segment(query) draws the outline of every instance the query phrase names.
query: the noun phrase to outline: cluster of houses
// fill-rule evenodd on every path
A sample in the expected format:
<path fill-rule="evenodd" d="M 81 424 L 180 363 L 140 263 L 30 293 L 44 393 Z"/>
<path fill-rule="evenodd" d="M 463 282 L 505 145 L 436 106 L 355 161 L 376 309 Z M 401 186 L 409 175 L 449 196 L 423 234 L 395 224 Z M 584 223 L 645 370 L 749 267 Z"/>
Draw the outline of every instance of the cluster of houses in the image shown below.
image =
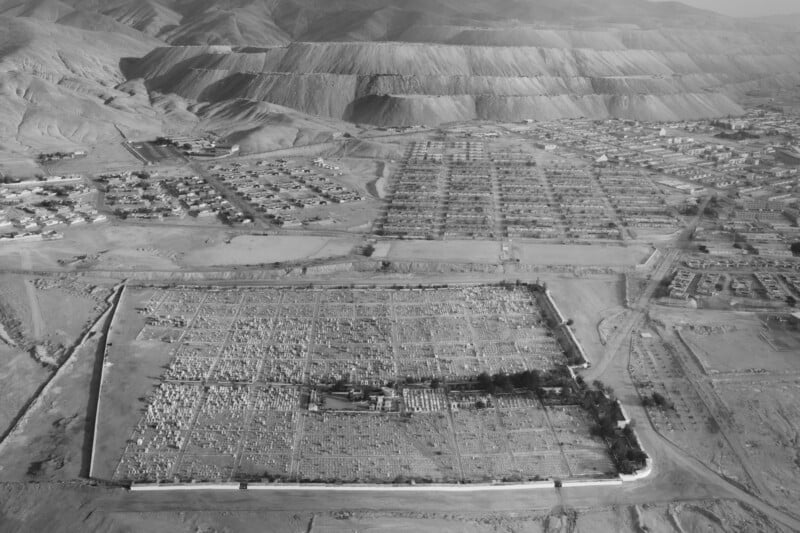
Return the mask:
<path fill-rule="evenodd" d="M 617 168 L 544 165 L 538 166 L 533 156 L 522 151 L 494 150 L 495 145 L 478 141 L 431 141 L 412 143 L 400 170 L 390 181 L 387 210 L 378 224 L 378 231 L 390 235 L 425 238 L 450 237 L 491 238 L 501 237 L 542 239 L 617 240 L 623 237 L 624 228 L 666 228 L 673 231 L 678 222 L 660 189 L 641 172 Z"/>
<path fill-rule="evenodd" d="M 363 196 L 333 181 L 327 174 L 332 172 L 336 175 L 342 175 L 337 165 L 326 163 L 322 158 L 317 158 L 308 166 L 296 166 L 287 160 L 279 159 L 275 161 L 260 161 L 251 168 L 250 163 L 238 162 L 226 165 L 216 164 L 210 167 L 213 176 L 259 211 L 283 227 L 299 226 L 303 223 L 298 213 L 304 210 L 365 200 Z M 329 172 L 322 173 L 312 167 L 316 167 Z"/>
<path fill-rule="evenodd" d="M 65 176 L 29 181 L 11 182 L 0 186 L 0 230 L 7 239 L 28 240 L 54 237 L 54 227 L 76 225 L 105 222 L 108 218 L 96 209 L 96 191 L 80 176 Z"/>
<path fill-rule="evenodd" d="M 162 220 L 166 218 L 182 218 L 186 213 L 179 201 L 165 190 L 161 180 L 157 179 L 157 175 L 132 171 L 127 171 L 121 173 L 100 175 L 96 180 L 100 189 L 104 194 L 103 199 L 106 207 L 113 210 L 114 214 L 122 219 L 157 220 Z"/>
<path fill-rule="evenodd" d="M 188 215 L 194 217 L 220 217 L 231 223 L 249 223 L 253 221 L 236 209 L 210 184 L 204 179 L 198 176 L 184 176 L 169 178 L 162 178 L 156 173 L 128 172 L 102 175 L 96 180 L 104 194 L 104 203 L 120 218 L 144 220 L 162 220 L 170 218 L 181 219 Z"/>
<path fill-rule="evenodd" d="M 800 164 L 800 150 L 793 139 L 800 139 L 800 126 L 795 118 L 778 111 L 758 109 L 741 118 L 718 121 L 691 121 L 666 124 L 653 124 L 616 120 L 599 121 L 579 120 L 537 124 L 527 129 L 542 146 L 566 146 L 597 162 L 636 166 L 669 174 L 698 187 L 710 187 L 721 189 L 735 187 L 745 192 L 765 191 L 776 192 L 796 191 L 800 182 L 797 168 Z"/>

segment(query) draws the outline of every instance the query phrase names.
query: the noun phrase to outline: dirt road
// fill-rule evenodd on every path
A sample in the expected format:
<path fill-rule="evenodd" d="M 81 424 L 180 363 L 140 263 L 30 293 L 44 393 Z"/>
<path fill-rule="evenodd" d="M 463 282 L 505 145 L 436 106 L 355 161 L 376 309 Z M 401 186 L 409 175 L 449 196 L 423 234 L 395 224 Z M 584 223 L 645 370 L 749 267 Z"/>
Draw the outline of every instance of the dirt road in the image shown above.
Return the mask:
<path fill-rule="evenodd" d="M 612 387 L 632 419 L 638 421 L 637 432 L 647 453 L 651 456 L 658 471 L 653 478 L 643 482 L 642 491 L 655 490 L 655 497 L 664 497 L 670 494 L 677 498 L 686 490 L 682 483 L 672 485 L 665 473 L 665 469 L 674 469 L 675 475 L 690 476 L 697 479 L 696 484 L 717 491 L 723 491 L 761 511 L 766 515 L 796 530 L 800 530 L 800 520 L 776 508 L 766 500 L 741 489 L 724 478 L 699 461 L 689 456 L 682 450 L 660 435 L 650 423 L 628 370 L 629 346 L 631 335 L 645 321 L 645 315 L 650 299 L 661 281 L 666 278 L 681 253 L 677 250 L 672 250 L 665 255 L 642 294 L 632 306 L 633 313 L 608 343 L 601 359 L 582 375 L 586 381 L 600 379 L 607 385 Z M 747 464 L 743 450 L 726 436 L 745 470 L 763 496 L 767 496 L 763 483 Z M 702 387 L 698 390 L 703 398 L 710 398 L 710 391 Z M 694 384 L 697 376 L 687 375 Z"/>

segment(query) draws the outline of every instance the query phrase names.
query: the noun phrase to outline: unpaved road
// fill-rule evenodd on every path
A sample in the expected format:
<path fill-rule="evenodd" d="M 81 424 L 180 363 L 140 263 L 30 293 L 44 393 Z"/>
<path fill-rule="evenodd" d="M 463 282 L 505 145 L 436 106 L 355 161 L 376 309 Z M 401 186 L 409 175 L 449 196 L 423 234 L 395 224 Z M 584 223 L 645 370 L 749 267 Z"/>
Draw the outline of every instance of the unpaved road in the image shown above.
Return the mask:
<path fill-rule="evenodd" d="M 33 338 L 38 341 L 42 341 L 45 331 L 45 325 L 35 288 L 31 279 L 25 279 L 24 284 L 29 305 L 31 316 L 32 331 L 31 333 Z M 30 251 L 26 249 L 21 255 L 21 261 L 23 270 L 31 271 L 33 267 Z"/>

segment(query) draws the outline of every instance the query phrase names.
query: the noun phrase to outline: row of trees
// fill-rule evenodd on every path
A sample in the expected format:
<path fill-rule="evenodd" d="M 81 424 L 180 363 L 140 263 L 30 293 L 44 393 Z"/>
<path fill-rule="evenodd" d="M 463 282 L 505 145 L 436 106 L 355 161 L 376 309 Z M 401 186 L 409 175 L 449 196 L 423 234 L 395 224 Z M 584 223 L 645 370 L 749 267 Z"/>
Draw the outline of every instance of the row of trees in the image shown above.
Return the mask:
<path fill-rule="evenodd" d="M 647 456 L 637 439 L 630 424 L 620 429 L 619 424 L 624 418 L 619 405 L 615 398 L 613 389 L 596 380 L 593 384 L 596 389 L 585 391 L 583 407 L 593 413 L 597 422 L 591 429 L 592 434 L 605 439 L 609 445 L 612 457 L 619 471 L 623 474 L 632 474 L 646 465 Z"/>
<path fill-rule="evenodd" d="M 565 367 L 553 371 L 541 372 L 533 369 L 511 374 L 503 373 L 497 373 L 493 375 L 483 372 L 476 377 L 474 384 L 476 389 L 485 391 L 491 394 L 500 393 L 511 393 L 517 390 L 532 392 L 541 397 L 545 395 L 545 388 L 554 388 L 558 387 L 572 391 L 574 385 Z"/>
<path fill-rule="evenodd" d="M 508 393 L 521 390 L 529 391 L 548 402 L 563 402 L 580 405 L 594 416 L 596 422 L 591 429 L 592 434 L 606 440 L 610 448 L 612 456 L 619 471 L 624 474 L 632 474 L 645 466 L 647 458 L 629 424 L 620 430 L 619 423 L 625 419 L 614 394 L 614 390 L 596 379 L 590 388 L 580 376 L 573 382 L 565 367 L 559 370 L 541 373 L 535 370 L 509 374 L 501 373 L 490 375 L 484 372 L 476 377 L 475 384 L 478 389 L 492 393 L 501 392 Z M 671 406 L 671 402 L 655 392 L 651 400 L 659 405 Z M 560 393 L 554 393 L 546 389 L 560 388 Z"/>
<path fill-rule="evenodd" d="M 433 378 L 428 382 L 431 389 L 438 389 L 443 387 L 447 390 L 474 391 L 481 391 L 489 394 L 523 392 L 534 394 L 548 404 L 553 403 L 579 405 L 592 414 L 595 421 L 589 432 L 606 441 L 619 472 L 626 474 L 632 474 L 646 465 L 647 456 L 634 434 L 630 423 L 623 428 L 619 427 L 624 418 L 621 408 L 614 395 L 614 390 L 596 379 L 590 388 L 580 376 L 573 380 L 565 366 L 545 372 L 530 370 L 510 374 L 506 373 L 490 374 L 483 372 L 470 381 L 452 384 L 442 383 L 439 379 Z M 654 393 L 644 401 L 672 409 L 672 404 L 662 394 Z M 351 385 L 345 379 L 333 383 L 330 390 L 342 392 L 352 390 Z M 369 394 L 370 387 L 360 389 L 361 394 Z M 484 408 L 488 406 L 480 401 L 475 407 Z M 407 379 L 406 383 L 419 383 L 418 380 Z M 400 384 L 390 383 L 386 385 L 392 387 Z"/>

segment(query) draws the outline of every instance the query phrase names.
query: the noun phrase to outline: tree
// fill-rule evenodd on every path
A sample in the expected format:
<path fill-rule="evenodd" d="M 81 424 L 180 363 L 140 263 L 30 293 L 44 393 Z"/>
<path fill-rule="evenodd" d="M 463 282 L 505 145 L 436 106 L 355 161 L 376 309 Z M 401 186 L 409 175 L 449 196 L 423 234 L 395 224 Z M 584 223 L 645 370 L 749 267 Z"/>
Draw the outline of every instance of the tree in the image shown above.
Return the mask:
<path fill-rule="evenodd" d="M 621 461 L 619 470 L 623 474 L 627 475 L 631 475 L 635 473 L 636 469 L 636 465 L 631 461 L 626 459 Z"/>
<path fill-rule="evenodd" d="M 642 464 L 642 465 L 646 462 L 647 458 L 647 454 L 643 451 L 639 449 L 630 448 L 627 452 L 626 457 L 629 460 L 637 464 Z"/>
<path fill-rule="evenodd" d="M 494 392 L 494 384 L 491 377 L 487 372 L 483 372 L 477 376 L 477 382 L 480 389 L 485 390 L 490 392 Z"/>
<path fill-rule="evenodd" d="M 659 406 L 663 406 L 666 402 L 666 400 L 664 396 L 658 392 L 653 392 L 652 395 L 652 399 L 655 404 Z"/>
<path fill-rule="evenodd" d="M 431 380 L 430 384 L 430 388 L 434 390 L 438 389 L 440 385 L 440 381 L 437 379 L 435 378 Z"/>
<path fill-rule="evenodd" d="M 790 249 L 793 255 L 796 256 L 800 256 L 800 241 L 791 244 Z"/>
<path fill-rule="evenodd" d="M 513 391 L 513 384 L 510 378 L 507 374 L 503 373 L 498 373 L 493 376 L 493 381 L 494 387 L 508 393 Z"/>

